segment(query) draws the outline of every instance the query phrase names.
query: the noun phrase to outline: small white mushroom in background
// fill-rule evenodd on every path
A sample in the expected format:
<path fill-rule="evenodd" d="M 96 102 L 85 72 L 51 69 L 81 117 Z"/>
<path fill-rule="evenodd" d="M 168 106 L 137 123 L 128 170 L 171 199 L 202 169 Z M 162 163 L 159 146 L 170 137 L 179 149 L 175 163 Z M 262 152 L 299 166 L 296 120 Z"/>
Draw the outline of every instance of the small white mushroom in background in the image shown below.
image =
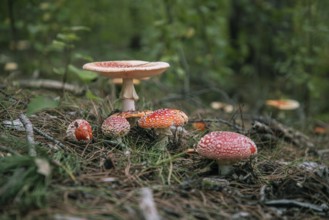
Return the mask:
<path fill-rule="evenodd" d="M 18 64 L 14 62 L 7 62 L 4 67 L 4 70 L 7 71 L 14 71 L 18 69 Z"/>
<path fill-rule="evenodd" d="M 90 126 L 89 122 L 83 119 L 77 119 L 72 122 L 69 125 L 66 131 L 66 136 L 68 140 L 78 142 L 87 142 L 91 141 L 93 137 L 92 130 L 91 126 Z"/>
<path fill-rule="evenodd" d="M 101 129 L 103 134 L 107 137 L 114 138 L 118 143 L 122 143 L 122 137 L 126 135 L 127 135 L 130 130 L 130 125 L 128 121 L 123 117 L 117 116 L 111 116 L 107 118 L 106 118 L 102 124 Z"/>
<path fill-rule="evenodd" d="M 205 135 L 199 142 L 197 146 L 196 150 L 198 154 L 209 159 L 212 159 L 217 161 L 219 168 L 220 175 L 224 176 L 228 175 L 231 171 L 233 164 L 237 162 L 248 158 L 253 155 L 257 154 L 257 148 L 254 142 L 249 138 L 241 134 L 233 132 L 225 131 L 215 131 Z"/>
<path fill-rule="evenodd" d="M 216 101 L 213 102 L 212 101 L 210 105 L 212 109 L 217 110 L 222 110 L 227 113 L 229 113 L 233 112 L 234 108 L 234 106 L 230 104 L 225 103 Z"/>

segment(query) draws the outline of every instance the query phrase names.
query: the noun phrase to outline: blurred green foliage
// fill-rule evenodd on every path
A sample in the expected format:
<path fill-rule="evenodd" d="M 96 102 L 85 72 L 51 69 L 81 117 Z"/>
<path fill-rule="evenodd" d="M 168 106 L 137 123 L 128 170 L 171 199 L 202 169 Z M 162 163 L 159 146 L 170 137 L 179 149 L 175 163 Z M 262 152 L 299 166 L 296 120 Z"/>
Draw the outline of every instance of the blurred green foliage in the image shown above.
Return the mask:
<path fill-rule="evenodd" d="M 27 114 L 30 115 L 31 115 L 45 109 L 49 109 L 57 107 L 59 105 L 59 101 L 58 100 L 54 100 L 48 97 L 42 96 L 39 96 L 32 98 L 29 103 L 27 107 Z"/>
<path fill-rule="evenodd" d="M 0 159 L 0 177 L 1 175 L 0 184 L 0 202 L 1 208 L 5 208 L 9 205 L 14 205 L 21 210 L 25 211 L 31 208 L 38 208 L 45 207 L 46 203 L 49 185 L 51 177 L 50 163 L 45 159 L 31 157 L 25 156 L 11 156 L 9 157 L 5 157 Z"/>
<path fill-rule="evenodd" d="M 293 98 L 301 102 L 305 112 L 311 115 L 325 116 L 328 118 L 329 106 L 326 97 L 329 92 L 329 22 L 329 2 L 321 0 L 257 0 L 253 1 L 241 0 L 204 1 L 168 0 L 143 1 L 139 0 L 104 0 L 94 1 L 60 0 L 54 1 L 8 0 L 3 2 L 0 11 L 0 58 L 0 64 L 4 66 L 8 62 L 12 61 L 18 63 L 19 69 L 24 77 L 36 71 L 40 72 L 42 77 L 62 79 L 63 75 L 67 75 L 69 81 L 88 82 L 93 79 L 81 79 L 79 70 L 85 62 L 96 60 L 114 60 L 135 59 L 155 61 L 160 60 L 170 62 L 171 68 L 162 77 L 164 83 L 178 93 L 187 94 L 200 89 L 221 89 L 234 101 L 249 103 L 257 112 L 267 98 Z M 226 101 L 224 96 L 218 98 L 218 93 L 207 93 L 202 97 L 207 102 L 218 100 Z"/>

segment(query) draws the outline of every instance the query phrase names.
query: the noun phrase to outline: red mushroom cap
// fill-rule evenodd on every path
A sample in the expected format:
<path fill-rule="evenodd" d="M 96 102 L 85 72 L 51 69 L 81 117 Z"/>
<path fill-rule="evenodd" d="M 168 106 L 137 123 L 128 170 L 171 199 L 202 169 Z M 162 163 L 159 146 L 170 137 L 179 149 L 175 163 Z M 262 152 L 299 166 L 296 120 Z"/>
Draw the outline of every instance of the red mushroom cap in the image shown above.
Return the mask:
<path fill-rule="evenodd" d="M 128 134 L 128 133 L 130 129 L 130 125 L 128 121 L 125 118 L 117 116 L 111 116 L 104 120 L 104 121 L 102 124 L 101 129 L 104 135 L 110 137 L 122 137 Z"/>
<path fill-rule="evenodd" d="M 168 128 L 171 126 L 182 126 L 187 123 L 188 119 L 187 115 L 183 112 L 179 110 L 175 109 L 161 109 L 157 110 L 152 113 L 146 115 L 138 120 L 138 125 L 143 128 Z"/>
<path fill-rule="evenodd" d="M 300 105 L 298 101 L 290 99 L 280 99 L 276 100 L 266 100 L 266 105 L 274 107 L 280 110 L 293 110 L 299 108 Z"/>
<path fill-rule="evenodd" d="M 236 162 L 240 160 L 246 159 L 255 154 L 257 154 L 257 148 L 254 142 L 249 138 L 241 134 L 233 132 L 223 131 L 214 131 L 204 136 L 199 142 L 196 150 L 200 155 L 205 157 L 211 159 L 217 160 L 219 164 L 230 164 Z"/>
<path fill-rule="evenodd" d="M 72 122 L 69 125 L 67 129 L 66 134 L 67 138 L 72 141 L 80 141 L 84 142 L 89 141 L 93 138 L 92 129 L 90 125 L 86 120 L 82 119 L 77 119 Z"/>
<path fill-rule="evenodd" d="M 192 127 L 197 130 L 199 131 L 203 131 L 207 129 L 207 127 L 208 127 L 206 123 L 202 121 L 196 121 L 192 123 Z"/>

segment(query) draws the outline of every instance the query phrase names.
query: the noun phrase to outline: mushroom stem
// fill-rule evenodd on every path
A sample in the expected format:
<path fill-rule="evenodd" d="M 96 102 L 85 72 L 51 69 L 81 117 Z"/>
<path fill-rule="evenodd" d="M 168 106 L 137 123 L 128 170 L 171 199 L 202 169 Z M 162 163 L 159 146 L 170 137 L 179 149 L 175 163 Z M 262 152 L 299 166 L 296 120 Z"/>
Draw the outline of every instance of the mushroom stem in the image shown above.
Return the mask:
<path fill-rule="evenodd" d="M 226 164 L 219 164 L 217 161 L 218 165 L 218 171 L 220 176 L 226 176 L 230 174 L 233 170 L 233 169 L 232 165 Z"/>
<path fill-rule="evenodd" d="M 156 144 L 155 145 L 156 148 L 164 151 L 165 150 L 167 145 L 168 145 L 169 141 L 168 136 L 164 136 L 166 135 L 159 137 L 159 138 Z"/>
<path fill-rule="evenodd" d="M 134 111 L 135 109 L 135 101 L 132 99 L 123 99 L 123 102 L 122 111 L 131 111 L 129 110 Z"/>
<path fill-rule="evenodd" d="M 122 111 L 135 111 L 135 100 L 136 102 L 139 98 L 136 91 L 134 87 L 133 80 L 132 78 L 126 79 L 124 78 L 123 80 L 122 89 L 120 97 L 123 101 L 123 107 Z"/>
<path fill-rule="evenodd" d="M 124 149 L 128 148 L 126 144 L 125 146 L 125 142 L 124 144 L 122 140 L 121 137 L 119 141 L 118 139 L 111 140 L 105 139 L 107 140 L 103 140 L 104 142 L 112 145 L 118 146 L 123 149 Z"/>
<path fill-rule="evenodd" d="M 172 134 L 171 130 L 169 129 L 171 128 L 158 128 L 160 129 L 155 129 L 156 136 L 157 134 L 158 136 L 158 143 L 157 141 L 156 146 L 158 149 L 165 150 L 167 145 L 168 145 L 169 141 L 169 136 L 173 135 Z"/>

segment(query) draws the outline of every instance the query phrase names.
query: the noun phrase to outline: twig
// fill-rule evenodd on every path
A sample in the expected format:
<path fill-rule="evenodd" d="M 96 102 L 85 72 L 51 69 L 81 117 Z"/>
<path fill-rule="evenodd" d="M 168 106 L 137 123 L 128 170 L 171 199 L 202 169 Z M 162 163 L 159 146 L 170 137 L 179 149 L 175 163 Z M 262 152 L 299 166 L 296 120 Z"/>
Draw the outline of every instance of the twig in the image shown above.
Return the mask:
<path fill-rule="evenodd" d="M 16 22 L 14 14 L 14 1 L 8 0 L 7 1 L 7 6 L 9 14 L 9 20 L 11 33 L 12 37 L 12 41 L 13 41 L 15 45 L 14 47 L 14 51 L 16 52 L 17 48 L 16 49 L 17 37 L 18 39 L 17 34 Z"/>
<path fill-rule="evenodd" d="M 259 117 L 255 119 L 253 124 L 258 126 L 253 126 L 253 128 L 257 133 L 257 129 L 261 129 L 262 132 L 269 132 L 270 135 L 280 138 L 282 138 L 286 141 L 291 143 L 296 146 L 311 148 L 314 148 L 314 144 L 310 139 L 310 138 L 301 132 L 293 129 L 282 124 L 274 119 L 261 117 Z"/>
<path fill-rule="evenodd" d="M 260 199 L 259 199 L 262 204 L 266 199 L 266 192 L 265 194 L 266 188 L 268 186 L 264 185 L 260 188 Z"/>
<path fill-rule="evenodd" d="M 38 134 L 42 136 L 48 140 L 54 142 L 55 144 L 63 149 L 65 148 L 65 145 L 63 144 L 59 141 L 55 139 L 51 136 L 45 133 L 37 128 L 33 127 L 33 130 Z M 4 95 L 8 100 L 18 102 L 22 102 L 26 107 L 27 103 L 23 102 L 8 94 L 4 91 L 1 89 L 0 88 L 0 93 Z M 21 118 L 20 117 L 20 121 L 24 124 Z"/>
<path fill-rule="evenodd" d="M 45 133 L 37 128 L 33 127 L 33 130 L 38 134 L 42 136 L 46 139 L 53 142 L 58 146 L 63 149 L 65 148 L 65 145 L 51 136 Z"/>
<path fill-rule="evenodd" d="M 264 203 L 265 205 L 274 206 L 278 206 L 295 207 L 307 208 L 309 209 L 320 212 L 324 212 L 328 210 L 328 206 L 324 205 L 322 207 L 322 205 L 320 206 L 309 203 L 304 202 L 300 202 L 296 200 L 284 199 L 280 199 L 278 200 L 273 200 L 265 201 Z"/>
<path fill-rule="evenodd" d="M 21 102 L 19 100 L 12 96 L 7 93 L 1 88 L 0 91 L 1 94 L 10 101 L 13 102 Z M 24 103 L 25 106 L 27 103 Z"/>
<path fill-rule="evenodd" d="M 159 220 L 161 219 L 157 211 L 154 201 L 152 191 L 150 188 L 145 187 L 140 189 L 140 208 L 145 219 L 148 220 Z"/>
<path fill-rule="evenodd" d="M 27 116 L 22 113 L 19 117 L 19 118 L 23 124 L 25 128 L 26 132 L 27 141 L 29 150 L 29 156 L 34 157 L 38 156 L 37 155 L 37 153 L 35 149 L 35 143 L 34 138 L 33 127 L 31 122 Z"/>
<path fill-rule="evenodd" d="M 42 88 L 46 89 L 63 90 L 71 92 L 76 95 L 81 95 L 83 94 L 85 90 L 84 89 L 74 85 L 66 83 L 63 84 L 62 82 L 54 80 L 42 79 L 38 79 L 40 80 L 21 80 L 16 82 L 18 85 L 29 88 Z"/>

